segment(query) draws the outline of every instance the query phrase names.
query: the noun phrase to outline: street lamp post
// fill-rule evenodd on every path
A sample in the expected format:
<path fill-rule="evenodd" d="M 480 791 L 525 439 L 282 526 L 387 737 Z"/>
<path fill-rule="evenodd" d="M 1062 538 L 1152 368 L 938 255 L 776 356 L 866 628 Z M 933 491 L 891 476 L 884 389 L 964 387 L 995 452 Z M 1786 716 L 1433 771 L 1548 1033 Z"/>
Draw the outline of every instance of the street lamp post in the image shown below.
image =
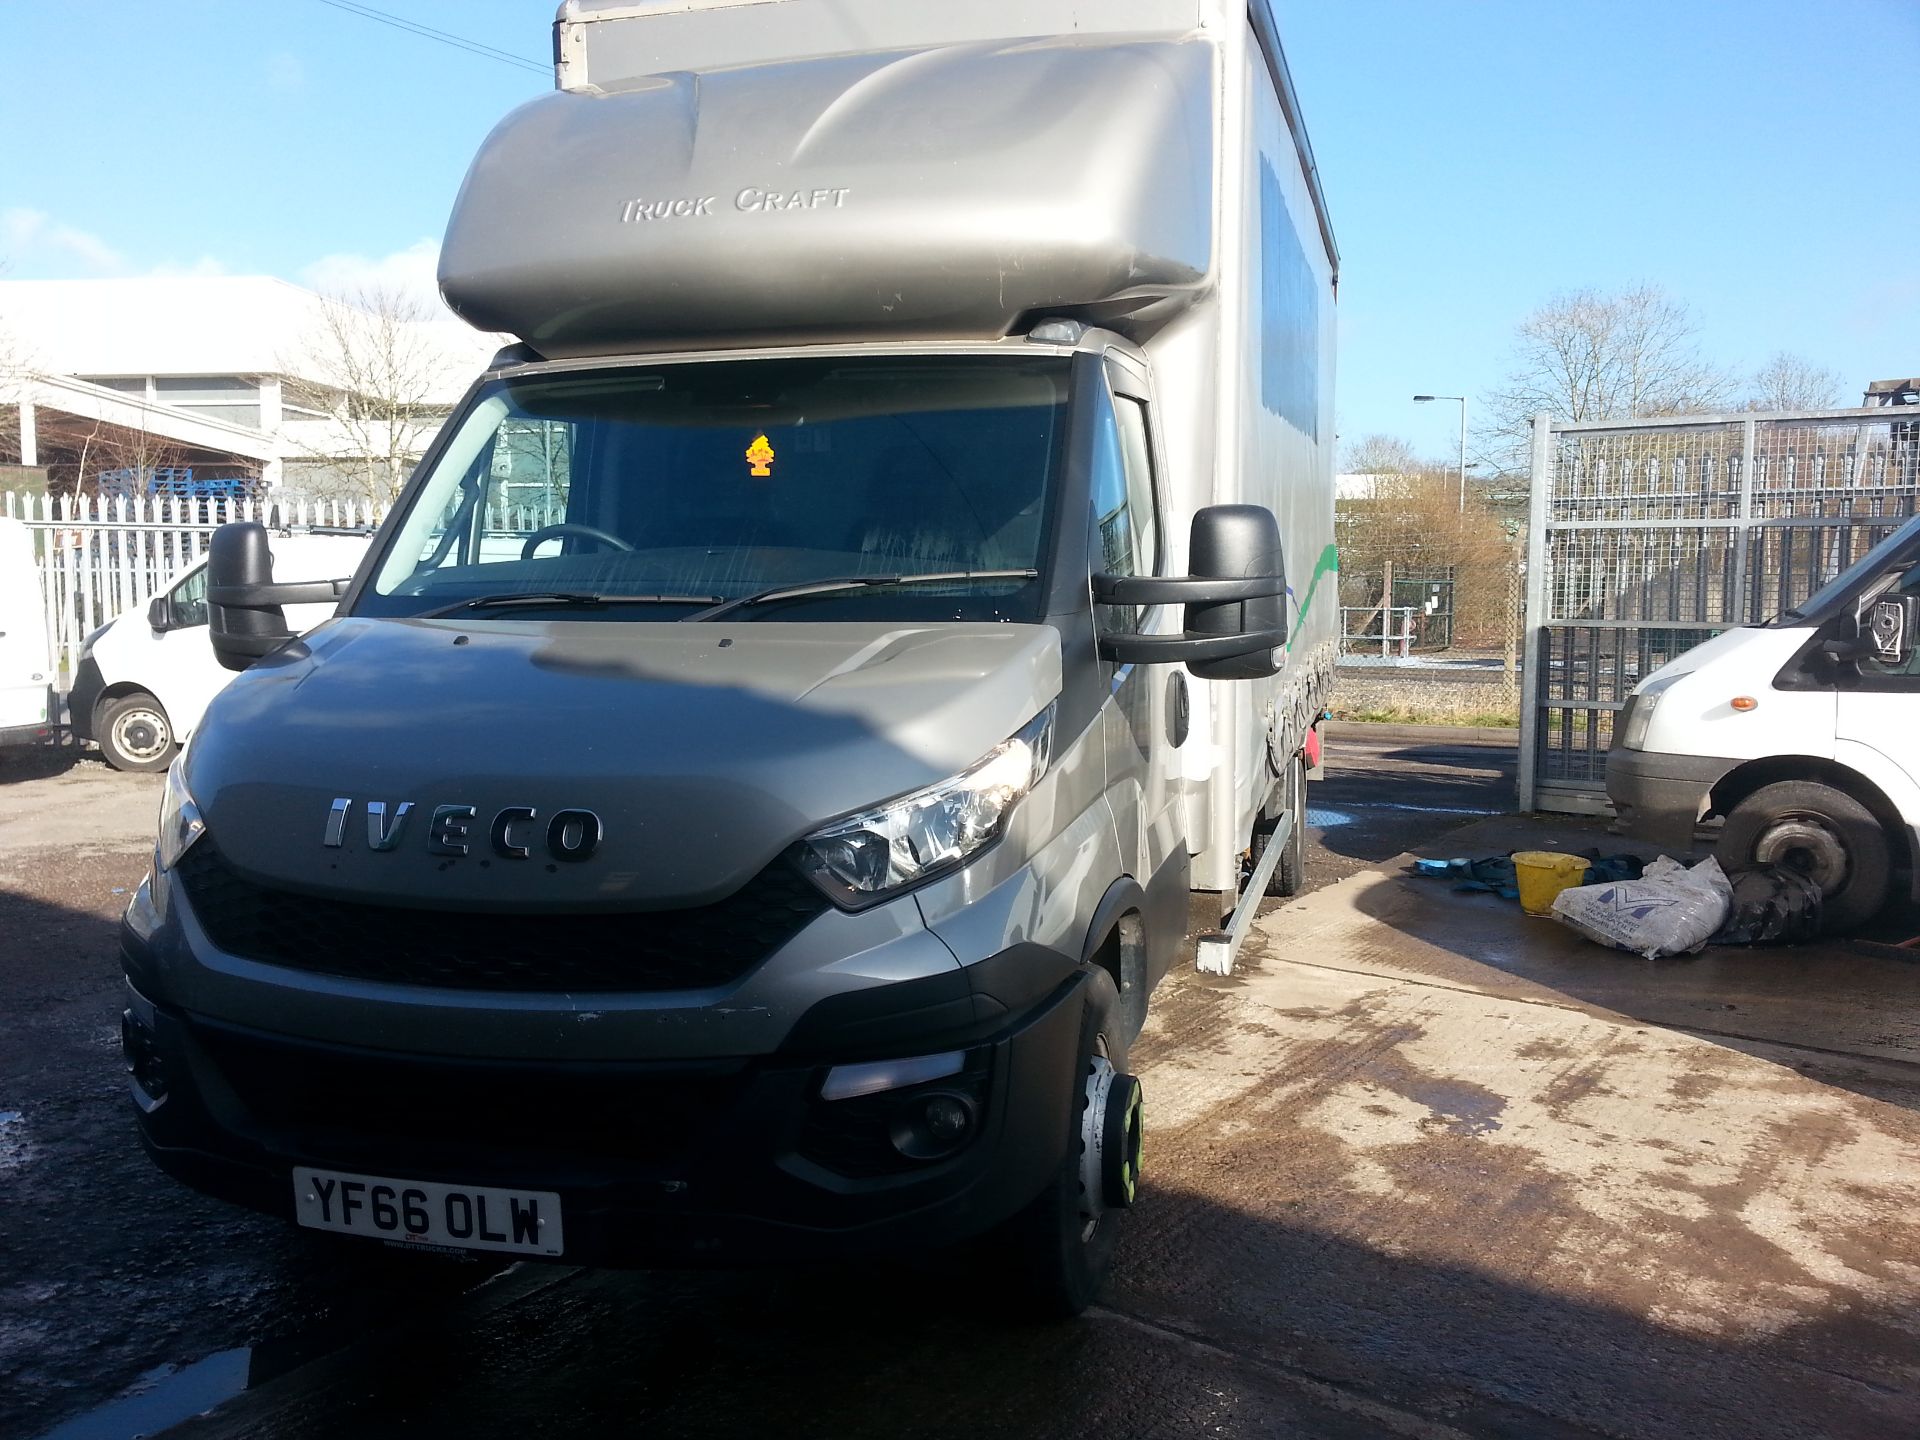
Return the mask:
<path fill-rule="evenodd" d="M 1414 395 L 1413 400 L 1417 403 L 1425 403 L 1438 400 L 1457 400 L 1460 407 L 1459 474 L 1460 478 L 1459 493 L 1459 509 L 1463 514 L 1466 488 L 1466 397 L 1445 395 Z"/>

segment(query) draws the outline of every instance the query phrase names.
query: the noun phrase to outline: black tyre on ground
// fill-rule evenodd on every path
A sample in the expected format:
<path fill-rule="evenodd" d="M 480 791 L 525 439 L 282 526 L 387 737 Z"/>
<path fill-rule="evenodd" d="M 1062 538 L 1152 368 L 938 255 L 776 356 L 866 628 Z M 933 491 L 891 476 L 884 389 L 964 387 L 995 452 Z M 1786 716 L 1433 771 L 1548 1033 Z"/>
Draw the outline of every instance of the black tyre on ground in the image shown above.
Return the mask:
<path fill-rule="evenodd" d="M 153 696 L 144 692 L 135 692 L 114 698 L 101 706 L 95 721 L 95 733 L 104 758 L 114 768 L 124 771 L 151 772 L 165 769 L 179 747 L 166 711 Z"/>
<path fill-rule="evenodd" d="M 1297 755 L 1291 761 L 1281 787 L 1284 798 L 1283 813 L 1292 814 L 1291 832 L 1264 892 L 1271 897 L 1290 897 L 1298 894 L 1304 881 L 1306 846 L 1306 778 L 1303 758 Z M 1256 822 L 1250 859 L 1256 869 L 1279 826 L 1262 820 Z"/>
<path fill-rule="evenodd" d="M 1121 1210 L 1131 1204 L 1138 1173 L 1140 1114 L 1138 1082 L 1125 1073 L 1125 1042 L 1090 1004 L 1082 1024 L 1074 1105 L 1070 1107 L 1070 1130 L 1060 1172 L 1025 1209 L 1008 1221 L 994 1237 L 1022 1313 L 1038 1319 L 1070 1318 L 1081 1313 L 1095 1298 L 1108 1277 L 1114 1258 Z M 1104 1097 L 1099 1106 L 1117 1119 L 1124 1114 L 1128 1158 L 1124 1183 L 1110 1178 L 1106 1185 L 1089 1173 L 1085 1135 L 1096 1092 Z M 1111 1074 L 1109 1087 L 1098 1086 L 1103 1067 Z M 1124 1184 L 1124 1192 L 1107 1193 L 1116 1184 Z"/>
<path fill-rule="evenodd" d="M 1830 933 L 1844 933 L 1862 926 L 1881 911 L 1889 896 L 1892 867 L 1891 847 L 1885 830 L 1864 804 L 1842 791 L 1819 783 L 1794 781 L 1767 785 L 1736 805 L 1725 820 L 1716 851 L 1722 867 L 1728 871 L 1772 864 L 1801 872 L 1818 884 L 1822 892 L 1822 928 Z"/>

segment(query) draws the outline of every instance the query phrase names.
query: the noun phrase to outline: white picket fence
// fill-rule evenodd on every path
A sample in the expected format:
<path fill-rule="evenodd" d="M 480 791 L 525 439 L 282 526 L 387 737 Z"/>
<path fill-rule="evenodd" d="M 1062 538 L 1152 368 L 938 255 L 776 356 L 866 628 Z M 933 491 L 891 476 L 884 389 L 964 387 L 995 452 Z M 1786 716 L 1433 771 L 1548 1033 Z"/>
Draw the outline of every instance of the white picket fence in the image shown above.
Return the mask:
<path fill-rule="evenodd" d="M 142 606 L 203 557 L 213 528 L 232 520 L 256 520 L 277 531 L 368 530 L 379 523 L 385 508 L 363 500 L 322 500 L 276 491 L 255 499 L 219 500 L 184 497 L 54 497 L 0 491 L 0 515 L 22 520 L 32 535 L 59 689 L 70 688 L 83 640 L 91 631 L 123 611 Z"/>

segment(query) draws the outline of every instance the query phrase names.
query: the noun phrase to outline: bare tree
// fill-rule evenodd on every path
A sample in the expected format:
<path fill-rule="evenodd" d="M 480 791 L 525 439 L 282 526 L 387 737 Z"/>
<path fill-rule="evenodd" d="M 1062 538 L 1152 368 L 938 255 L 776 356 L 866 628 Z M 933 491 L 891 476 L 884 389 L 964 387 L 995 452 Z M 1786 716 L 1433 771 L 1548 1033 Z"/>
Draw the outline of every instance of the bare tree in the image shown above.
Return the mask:
<path fill-rule="evenodd" d="M 1349 445 L 1344 454 L 1343 472 L 1351 474 L 1408 474 L 1422 469 L 1422 463 L 1407 442 L 1397 437 L 1377 432 Z"/>
<path fill-rule="evenodd" d="M 55 488 L 75 494 L 90 493 L 102 472 L 131 471 L 131 494 L 144 495 L 146 484 L 156 470 L 185 467 L 188 453 L 180 444 L 146 430 L 95 421 L 74 452 L 75 466 L 70 484 L 57 484 Z"/>
<path fill-rule="evenodd" d="M 313 327 L 297 353 L 282 358 L 286 402 L 328 415 L 330 424 L 289 428 L 289 440 L 315 463 L 304 467 L 310 475 L 333 473 L 340 483 L 373 502 L 391 501 L 446 411 L 433 399 L 447 360 L 425 322 L 432 318 L 426 304 L 399 290 L 374 287 L 321 297 Z"/>
<path fill-rule="evenodd" d="M 1614 295 L 1588 289 L 1562 293 L 1528 316 L 1516 330 L 1512 368 L 1503 387 L 1486 395 L 1481 412 L 1489 417 L 1493 457 L 1510 465 L 1525 447 L 1534 414 L 1541 410 L 1574 422 L 1707 412 L 1728 407 L 1735 388 L 1732 376 L 1699 355 L 1696 325 L 1686 305 L 1653 286 L 1644 284 Z"/>
<path fill-rule="evenodd" d="M 25 383 L 31 369 L 25 347 L 8 327 L 0 322 L 0 463 L 17 463 L 21 460 L 20 445 L 20 404 L 25 392 Z"/>
<path fill-rule="evenodd" d="M 1392 599 L 1384 591 L 1388 573 L 1403 579 L 1444 580 L 1451 584 L 1455 645 L 1498 645 L 1511 611 L 1508 580 L 1513 566 L 1513 550 L 1500 514 L 1481 495 L 1470 492 L 1463 508 L 1459 500 L 1458 471 L 1453 466 L 1429 463 L 1386 475 L 1367 497 L 1339 501 L 1336 510 L 1336 536 L 1340 549 L 1342 605 L 1367 608 Z"/>
<path fill-rule="evenodd" d="M 1842 381 L 1835 372 L 1818 366 L 1802 356 L 1781 350 L 1753 375 L 1751 393 L 1746 404 L 1747 410 L 1764 412 L 1821 410 L 1841 406 Z"/>

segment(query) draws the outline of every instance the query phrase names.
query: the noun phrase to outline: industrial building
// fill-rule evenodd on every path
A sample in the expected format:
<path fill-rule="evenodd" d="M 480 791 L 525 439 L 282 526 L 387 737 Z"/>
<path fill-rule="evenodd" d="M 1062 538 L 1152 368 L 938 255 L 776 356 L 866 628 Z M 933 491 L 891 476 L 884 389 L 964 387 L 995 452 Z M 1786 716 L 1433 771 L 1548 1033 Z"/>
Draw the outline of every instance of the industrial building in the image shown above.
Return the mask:
<path fill-rule="evenodd" d="M 155 475 L 194 475 L 259 490 L 276 487 L 381 498 L 398 483 L 499 339 L 480 334 L 434 306 L 374 296 L 327 297 L 277 278 L 262 276 L 153 276 L 132 278 L 0 281 L 0 486 L 93 494 L 105 483 L 153 485 Z"/>

